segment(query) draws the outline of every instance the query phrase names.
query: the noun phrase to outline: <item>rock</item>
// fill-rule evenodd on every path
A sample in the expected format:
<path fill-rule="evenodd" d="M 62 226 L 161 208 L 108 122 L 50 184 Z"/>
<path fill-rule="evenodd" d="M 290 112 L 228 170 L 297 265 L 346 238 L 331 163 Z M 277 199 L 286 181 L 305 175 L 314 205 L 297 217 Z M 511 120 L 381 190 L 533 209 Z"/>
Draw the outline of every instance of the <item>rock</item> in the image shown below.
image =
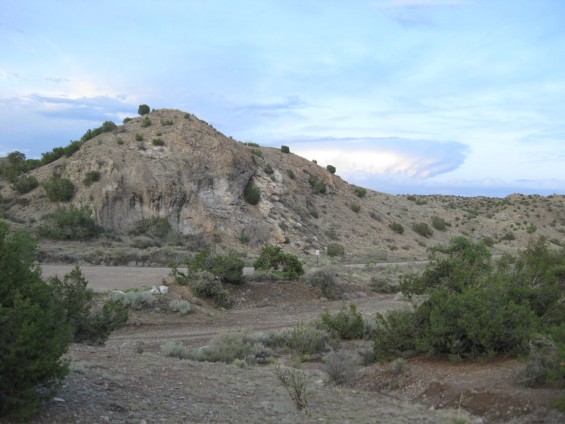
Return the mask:
<path fill-rule="evenodd" d="M 65 402 L 65 400 L 61 398 L 57 397 L 54 397 L 52 400 L 55 402 L 61 402 L 59 403 Z"/>
<path fill-rule="evenodd" d="M 401 292 L 399 292 L 395 295 L 394 300 L 398 301 L 402 301 L 406 300 L 406 296 Z"/>
<path fill-rule="evenodd" d="M 154 285 L 151 290 L 150 289 L 151 294 L 159 294 L 161 293 L 158 287 Z"/>
<path fill-rule="evenodd" d="M 166 286 L 164 285 L 160 285 L 162 286 L 159 286 L 159 290 L 161 294 L 167 294 L 169 290 L 170 289 Z"/>

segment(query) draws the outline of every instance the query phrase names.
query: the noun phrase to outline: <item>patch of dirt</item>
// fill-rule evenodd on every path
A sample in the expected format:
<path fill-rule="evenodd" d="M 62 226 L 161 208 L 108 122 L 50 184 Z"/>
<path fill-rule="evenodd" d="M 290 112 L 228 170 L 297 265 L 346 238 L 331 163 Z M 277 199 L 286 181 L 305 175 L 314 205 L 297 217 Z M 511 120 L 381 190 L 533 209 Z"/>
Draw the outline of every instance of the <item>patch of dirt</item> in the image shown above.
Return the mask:
<path fill-rule="evenodd" d="M 362 388 L 387 394 L 400 400 L 418 403 L 435 410 L 444 408 L 461 409 L 481 418 L 486 423 L 561 423 L 565 417 L 550 409 L 551 401 L 559 394 L 558 390 L 546 388 L 527 388 L 516 384 L 515 377 L 524 364 L 517 359 L 500 359 L 483 362 L 452 362 L 420 357 L 406 360 L 401 370 L 393 370 L 391 364 L 375 365 L 366 368 L 360 382 Z"/>

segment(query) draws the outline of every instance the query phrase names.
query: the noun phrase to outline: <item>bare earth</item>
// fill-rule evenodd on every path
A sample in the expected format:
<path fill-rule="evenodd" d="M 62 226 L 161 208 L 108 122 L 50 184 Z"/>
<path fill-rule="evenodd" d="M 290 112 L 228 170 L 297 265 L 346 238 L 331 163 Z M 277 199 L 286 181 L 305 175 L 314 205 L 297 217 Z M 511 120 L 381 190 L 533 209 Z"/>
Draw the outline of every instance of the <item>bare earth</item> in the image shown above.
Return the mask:
<path fill-rule="evenodd" d="M 547 407 L 558 391 L 548 389 L 528 389 L 514 384 L 514 376 L 523 364 L 516 360 L 498 360 L 486 363 L 452 363 L 421 358 L 408 359 L 404 372 L 393 373 L 387 364 L 360 367 L 357 383 L 349 389 L 329 384 L 320 362 L 306 363 L 299 365 L 307 375 L 310 401 L 305 411 L 297 411 L 287 393 L 274 376 L 274 365 L 239 367 L 235 365 L 196 362 L 164 357 L 159 348 L 168 341 L 180 341 L 191 347 L 204 346 L 217 333 L 240 330 L 265 331 L 287 327 L 318 318 L 325 308 L 336 312 L 344 303 L 320 300 L 314 291 L 302 283 L 272 283 L 254 282 L 232 289 L 237 305 L 229 311 L 218 311 L 201 302 L 194 313 L 182 317 L 160 308 L 131 313 L 129 325 L 114 333 L 104 346 L 72 345 L 68 354 L 71 364 L 71 371 L 57 398 L 49 402 L 32 423 L 379 423 L 564 423 L 565 416 Z M 124 289 L 132 287 L 149 287 L 162 283 L 168 272 L 167 268 L 82 267 L 84 273 L 94 289 Z M 366 318 L 394 308 L 406 307 L 406 303 L 394 299 L 394 295 L 358 294 L 352 301 Z M 171 284 L 169 293 L 161 296 L 159 304 L 165 306 L 170 300 L 183 298 L 194 301 L 187 288 Z M 44 275 L 62 275 L 72 268 L 44 266 Z M 289 357 L 281 356 L 276 363 L 289 364 Z M 354 349 L 354 344 L 344 346 Z"/>

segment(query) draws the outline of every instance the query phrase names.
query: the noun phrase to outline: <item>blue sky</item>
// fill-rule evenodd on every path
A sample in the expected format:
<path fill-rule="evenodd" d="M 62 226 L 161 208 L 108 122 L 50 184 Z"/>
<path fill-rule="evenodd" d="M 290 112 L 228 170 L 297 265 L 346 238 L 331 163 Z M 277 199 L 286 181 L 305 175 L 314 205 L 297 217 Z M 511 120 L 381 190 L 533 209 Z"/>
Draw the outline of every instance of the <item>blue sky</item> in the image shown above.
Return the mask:
<path fill-rule="evenodd" d="M 0 0 L 0 155 L 17 149 L 32 157 L 73 140 L 109 119 L 119 124 L 125 116 L 135 116 L 140 103 L 156 108 L 174 108 L 193 113 L 235 139 L 273 146 L 288 145 L 295 152 L 322 165 L 333 164 L 341 177 L 355 184 L 390 193 L 452 194 L 502 196 L 513 193 L 565 194 L 565 2 L 561 0 L 287 0 L 189 1 L 100 0 L 94 1 Z"/>

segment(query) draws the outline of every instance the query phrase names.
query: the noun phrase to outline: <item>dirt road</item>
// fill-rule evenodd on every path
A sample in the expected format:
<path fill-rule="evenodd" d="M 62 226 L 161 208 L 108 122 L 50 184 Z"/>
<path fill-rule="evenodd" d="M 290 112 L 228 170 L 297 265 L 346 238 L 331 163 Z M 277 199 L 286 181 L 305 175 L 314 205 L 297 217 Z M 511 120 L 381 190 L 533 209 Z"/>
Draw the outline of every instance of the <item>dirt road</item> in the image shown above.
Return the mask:
<path fill-rule="evenodd" d="M 89 266 L 80 266 L 80 268 L 89 283 L 89 287 L 96 291 L 113 290 L 123 290 L 131 288 L 150 288 L 154 285 L 159 285 L 168 275 L 171 269 L 167 268 L 129 267 L 125 266 L 107 267 L 109 266 Z M 61 278 L 75 267 L 62 265 L 42 265 L 43 277 L 51 277 L 56 275 Z"/>
<path fill-rule="evenodd" d="M 85 265 L 79 267 L 87 280 L 91 289 L 95 291 L 138 289 L 147 289 L 153 286 L 162 284 L 163 280 L 168 278 L 170 272 L 170 268 L 162 267 L 139 267 L 117 266 L 101 266 Z M 57 276 L 61 278 L 72 270 L 75 266 L 65 265 L 45 265 L 41 265 L 44 277 L 50 277 Z M 251 275 L 255 272 L 251 266 L 244 268 L 244 275 Z M 179 267 L 179 270 L 186 271 L 185 269 Z"/>

